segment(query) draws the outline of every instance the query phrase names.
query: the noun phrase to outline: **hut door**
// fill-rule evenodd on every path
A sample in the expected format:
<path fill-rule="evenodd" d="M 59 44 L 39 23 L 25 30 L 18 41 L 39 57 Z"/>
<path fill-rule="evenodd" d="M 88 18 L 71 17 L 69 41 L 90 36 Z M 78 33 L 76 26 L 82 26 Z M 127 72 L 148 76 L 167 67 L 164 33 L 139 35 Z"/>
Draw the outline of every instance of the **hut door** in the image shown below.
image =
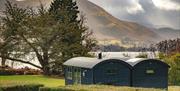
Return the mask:
<path fill-rule="evenodd" d="M 76 68 L 75 67 L 73 76 L 74 84 L 81 84 L 81 69 L 80 68 Z"/>

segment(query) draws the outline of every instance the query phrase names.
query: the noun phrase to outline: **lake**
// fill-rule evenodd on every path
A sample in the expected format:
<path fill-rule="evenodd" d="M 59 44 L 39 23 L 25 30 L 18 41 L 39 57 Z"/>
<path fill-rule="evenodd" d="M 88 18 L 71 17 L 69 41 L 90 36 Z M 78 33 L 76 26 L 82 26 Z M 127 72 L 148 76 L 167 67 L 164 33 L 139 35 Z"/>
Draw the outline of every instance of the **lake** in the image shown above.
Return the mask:
<path fill-rule="evenodd" d="M 158 52 L 153 53 L 155 52 L 102 52 L 102 57 L 105 58 L 112 58 L 117 57 L 122 58 L 126 57 L 131 58 L 135 58 L 137 56 L 141 54 L 147 54 L 148 56 L 148 58 L 156 58 L 156 54 L 157 56 Z M 26 67 L 26 66 L 31 68 L 35 68 L 36 70 L 36 68 L 32 66 L 27 64 L 23 64 L 18 62 L 13 62 L 9 60 L 7 60 L 6 64 L 14 68 L 19 68 Z M 31 56 L 27 56 L 27 57 L 23 59 L 25 60 L 32 60 L 29 62 L 32 62 L 38 65 L 40 65 L 38 61 L 37 60 L 37 59 L 34 54 L 31 54 Z M 90 54 L 92 54 L 96 56 L 97 58 L 97 54 L 100 52 L 90 52 Z M 0 66 L 1 64 L 1 59 L 0 61 Z"/>

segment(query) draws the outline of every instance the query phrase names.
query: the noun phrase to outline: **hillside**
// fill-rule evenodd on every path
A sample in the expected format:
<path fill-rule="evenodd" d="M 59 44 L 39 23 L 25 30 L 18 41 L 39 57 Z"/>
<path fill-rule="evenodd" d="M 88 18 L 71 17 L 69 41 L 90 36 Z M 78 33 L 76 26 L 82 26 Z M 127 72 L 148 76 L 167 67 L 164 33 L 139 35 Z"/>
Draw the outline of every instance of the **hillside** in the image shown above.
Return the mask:
<path fill-rule="evenodd" d="M 94 33 L 96 38 L 99 40 L 118 40 L 125 41 L 123 40 L 136 41 L 142 41 L 146 42 L 155 41 L 158 39 L 161 39 L 160 36 L 155 33 L 149 28 L 148 28 L 136 23 L 124 21 L 118 19 L 114 17 L 108 13 L 100 7 L 86 0 L 78 0 L 79 9 L 86 15 L 87 19 L 87 25 L 92 29 Z"/>
<path fill-rule="evenodd" d="M 164 28 L 160 28 L 155 30 L 154 32 L 155 32 L 165 39 L 174 39 L 180 37 L 180 29 L 178 30 L 179 29 L 174 29 L 166 27 Z"/>

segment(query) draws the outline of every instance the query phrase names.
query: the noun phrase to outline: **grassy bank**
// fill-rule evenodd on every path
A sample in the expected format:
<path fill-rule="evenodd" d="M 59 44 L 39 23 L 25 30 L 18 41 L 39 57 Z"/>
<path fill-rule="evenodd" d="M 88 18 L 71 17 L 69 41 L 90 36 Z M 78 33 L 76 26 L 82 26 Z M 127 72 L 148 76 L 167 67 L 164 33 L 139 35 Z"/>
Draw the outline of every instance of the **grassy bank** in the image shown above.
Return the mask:
<path fill-rule="evenodd" d="M 75 85 L 71 86 L 61 87 L 62 88 L 69 89 L 77 91 L 165 91 L 161 89 L 147 88 L 138 88 L 126 87 L 114 86 L 100 85 Z"/>
<path fill-rule="evenodd" d="M 16 75 L 14 76 L 0 76 L 0 86 L 4 86 L 2 85 L 6 86 L 10 85 L 23 84 L 42 84 L 46 87 L 53 87 L 64 86 L 65 84 L 64 79 L 60 79 L 47 77 L 39 75 L 33 75 L 35 76 L 29 75 L 24 75 L 18 76 L 20 75 Z"/>
<path fill-rule="evenodd" d="M 169 87 L 168 91 L 180 91 L 180 86 L 169 86 Z"/>
<path fill-rule="evenodd" d="M 52 78 L 39 75 L 31 76 L 33 75 L 22 75 L 20 76 L 17 75 L 13 76 L 0 76 L 0 86 L 10 86 L 14 85 L 31 84 L 41 84 L 45 86 L 47 88 L 51 89 L 55 89 L 57 90 L 51 90 L 54 91 L 62 91 L 57 89 L 70 89 L 73 91 L 165 91 L 160 89 L 155 89 L 151 88 L 153 89 L 147 88 L 149 89 L 143 88 L 136 88 L 126 87 L 114 86 L 98 85 L 81 85 L 65 86 L 65 84 L 64 79 Z M 169 86 L 169 90 L 167 91 L 180 91 L 180 86 Z M 63 90 L 65 91 L 67 90 Z"/>

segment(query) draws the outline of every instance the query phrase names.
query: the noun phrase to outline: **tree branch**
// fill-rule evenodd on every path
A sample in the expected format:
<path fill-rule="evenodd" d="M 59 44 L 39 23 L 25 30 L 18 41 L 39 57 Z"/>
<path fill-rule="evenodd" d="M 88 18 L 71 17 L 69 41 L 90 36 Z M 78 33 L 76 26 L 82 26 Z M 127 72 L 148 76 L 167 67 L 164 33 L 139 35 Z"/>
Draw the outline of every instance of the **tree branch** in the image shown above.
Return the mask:
<path fill-rule="evenodd" d="M 36 48 L 23 36 L 25 35 L 21 35 L 21 36 L 26 43 L 33 49 L 36 54 L 39 61 L 41 65 L 44 63 L 42 62 L 43 60 L 42 56 L 41 56 Z"/>
<path fill-rule="evenodd" d="M 12 58 L 7 56 L 4 56 L 0 55 L 1 58 L 3 58 L 11 60 L 16 62 L 20 62 L 23 63 L 28 64 L 37 68 L 42 69 L 42 67 L 34 64 L 30 62 L 19 59 Z"/>

